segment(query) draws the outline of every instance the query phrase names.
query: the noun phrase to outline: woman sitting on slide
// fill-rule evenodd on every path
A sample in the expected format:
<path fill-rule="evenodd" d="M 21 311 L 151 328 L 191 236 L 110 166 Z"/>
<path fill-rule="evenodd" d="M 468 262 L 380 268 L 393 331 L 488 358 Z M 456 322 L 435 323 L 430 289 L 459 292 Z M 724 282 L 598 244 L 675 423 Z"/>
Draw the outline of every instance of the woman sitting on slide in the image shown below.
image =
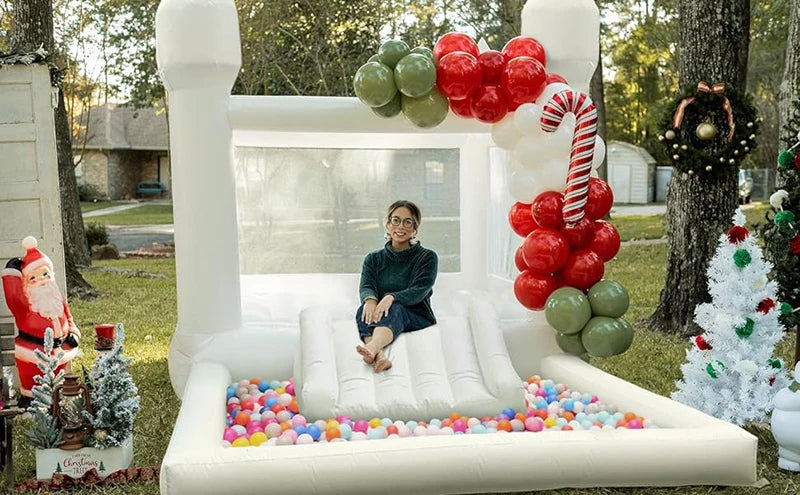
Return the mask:
<path fill-rule="evenodd" d="M 360 299 L 362 303 L 357 312 L 356 317 L 360 336 L 365 345 L 359 345 L 356 349 L 366 363 L 372 365 L 376 372 L 388 370 L 393 365 L 382 352 L 400 333 L 420 330 L 436 323 L 430 301 L 438 270 L 438 257 L 435 252 L 422 246 L 416 239 L 417 230 L 421 222 L 421 212 L 413 202 L 400 200 L 394 203 L 388 209 L 386 227 L 388 240 L 383 249 L 369 253 L 363 263 L 360 286 Z"/>

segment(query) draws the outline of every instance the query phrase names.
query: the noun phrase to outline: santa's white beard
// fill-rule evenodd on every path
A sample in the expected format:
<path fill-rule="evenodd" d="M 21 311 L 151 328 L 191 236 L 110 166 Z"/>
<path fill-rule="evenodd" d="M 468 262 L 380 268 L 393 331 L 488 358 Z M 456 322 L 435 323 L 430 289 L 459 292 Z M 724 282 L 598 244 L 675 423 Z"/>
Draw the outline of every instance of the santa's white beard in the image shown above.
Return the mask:
<path fill-rule="evenodd" d="M 49 319 L 56 319 L 61 317 L 64 312 L 64 299 L 55 281 L 51 280 L 46 285 L 35 287 L 25 286 L 25 292 L 29 302 L 31 310 L 38 313 L 42 316 Z"/>

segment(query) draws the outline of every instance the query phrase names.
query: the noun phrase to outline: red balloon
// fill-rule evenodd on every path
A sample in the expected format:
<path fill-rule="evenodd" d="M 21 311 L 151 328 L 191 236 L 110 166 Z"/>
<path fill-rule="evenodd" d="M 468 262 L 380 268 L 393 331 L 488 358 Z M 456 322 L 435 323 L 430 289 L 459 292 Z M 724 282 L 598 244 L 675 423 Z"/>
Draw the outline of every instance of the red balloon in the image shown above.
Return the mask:
<path fill-rule="evenodd" d="M 611 210 L 613 203 L 613 193 L 609 185 L 604 181 L 595 177 L 591 177 L 588 186 L 587 203 L 585 209 L 586 216 L 591 220 L 597 220 L 606 216 Z"/>
<path fill-rule="evenodd" d="M 467 34 L 455 32 L 449 32 L 438 39 L 434 47 L 433 52 L 437 60 L 441 60 L 446 55 L 453 52 L 458 51 L 466 52 L 471 54 L 477 58 L 480 52 L 476 42 Z"/>
<path fill-rule="evenodd" d="M 543 309 L 548 298 L 556 288 L 555 282 L 553 277 L 549 275 L 542 275 L 536 274 L 529 270 L 525 270 L 515 279 L 514 286 L 514 292 L 517 299 L 522 305 L 531 310 L 538 311 Z"/>
<path fill-rule="evenodd" d="M 530 57 L 539 61 L 542 66 L 546 66 L 546 57 L 544 48 L 536 39 L 526 36 L 519 36 L 510 40 L 505 46 L 502 51 L 506 61 L 522 56 Z"/>
<path fill-rule="evenodd" d="M 563 206 L 563 194 L 555 191 L 547 191 L 539 195 L 533 202 L 531 210 L 534 220 L 543 227 L 548 227 L 556 229 L 560 229 L 564 225 L 562 212 Z"/>
<path fill-rule="evenodd" d="M 531 213 L 531 205 L 526 203 L 516 202 L 509 211 L 508 220 L 513 231 L 518 235 L 522 237 L 526 237 L 534 230 L 539 228 L 539 226 L 535 221 Z"/>
<path fill-rule="evenodd" d="M 555 83 L 561 83 L 568 84 L 565 78 L 564 78 L 558 74 L 553 73 L 549 73 L 548 72 L 546 81 L 547 85 L 549 85 Z"/>
<path fill-rule="evenodd" d="M 482 69 L 483 85 L 500 85 L 501 77 L 506 61 L 502 53 L 496 50 L 487 50 L 479 55 L 478 59 Z"/>
<path fill-rule="evenodd" d="M 501 78 L 501 85 L 511 101 L 518 104 L 533 102 L 544 90 L 546 86 L 546 73 L 543 65 L 536 59 L 529 57 L 517 57 L 507 62 Z"/>
<path fill-rule="evenodd" d="M 557 289 L 560 288 L 568 286 L 568 285 L 564 279 L 563 274 L 563 272 L 557 272 L 553 274 L 553 276 L 556 286 Z"/>
<path fill-rule="evenodd" d="M 522 246 L 519 246 L 515 253 L 515 264 L 518 270 L 521 272 L 529 268 L 528 267 L 525 262 L 522 252 Z"/>
<path fill-rule="evenodd" d="M 558 271 L 562 269 L 569 258 L 570 252 L 569 245 L 563 235 L 554 229 L 543 228 L 535 230 L 528 235 L 523 243 L 522 248 L 523 258 L 526 264 L 532 271 L 542 274 L 550 274 Z"/>
<path fill-rule="evenodd" d="M 565 281 L 570 286 L 586 291 L 597 282 L 602 279 L 604 272 L 604 265 L 603 261 L 598 254 L 589 249 L 584 249 L 571 254 L 562 272 Z"/>
<path fill-rule="evenodd" d="M 595 226 L 593 222 L 585 217 L 576 224 L 566 224 L 561 230 L 562 233 L 571 247 L 576 249 L 588 246 L 593 240 L 595 233 Z"/>
<path fill-rule="evenodd" d="M 459 100 L 454 100 L 452 99 L 448 100 L 450 108 L 454 113 L 460 117 L 465 118 L 473 118 L 471 106 L 472 99 L 469 97 Z"/>
<path fill-rule="evenodd" d="M 441 93 L 450 99 L 464 99 L 471 95 L 481 84 L 482 77 L 481 68 L 475 56 L 465 52 L 458 51 L 449 53 L 440 59 L 437 67 L 436 82 Z"/>
<path fill-rule="evenodd" d="M 617 254 L 620 248 L 620 237 L 618 231 L 611 223 L 600 220 L 594 222 L 595 231 L 594 238 L 589 246 L 591 250 L 598 254 L 603 261 L 609 261 Z"/>
<path fill-rule="evenodd" d="M 471 110 L 476 119 L 485 123 L 495 123 L 503 119 L 508 111 L 507 99 L 504 93 L 499 86 L 482 86 L 471 96 Z"/>

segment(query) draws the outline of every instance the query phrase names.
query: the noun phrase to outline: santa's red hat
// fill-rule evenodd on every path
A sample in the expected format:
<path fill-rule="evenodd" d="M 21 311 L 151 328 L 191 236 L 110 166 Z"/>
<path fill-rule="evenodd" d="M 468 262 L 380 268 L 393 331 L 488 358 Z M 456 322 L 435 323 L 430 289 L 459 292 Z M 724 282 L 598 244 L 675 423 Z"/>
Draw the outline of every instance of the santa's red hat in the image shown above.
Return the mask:
<path fill-rule="evenodd" d="M 46 266 L 53 270 L 53 264 L 51 259 L 37 248 L 38 244 L 37 240 L 33 236 L 28 236 L 22 240 L 22 247 L 27 250 L 25 256 L 22 258 L 23 262 L 22 273 L 27 274 L 36 269 L 43 266 Z"/>

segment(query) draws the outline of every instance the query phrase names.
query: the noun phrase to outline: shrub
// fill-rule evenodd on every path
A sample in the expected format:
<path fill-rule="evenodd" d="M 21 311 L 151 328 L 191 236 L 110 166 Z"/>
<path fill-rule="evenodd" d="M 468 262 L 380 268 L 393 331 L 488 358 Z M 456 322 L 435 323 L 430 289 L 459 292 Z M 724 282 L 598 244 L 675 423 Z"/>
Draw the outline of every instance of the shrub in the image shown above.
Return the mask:
<path fill-rule="evenodd" d="M 96 200 L 101 199 L 101 194 L 99 190 L 94 184 L 83 183 L 78 185 L 79 200 L 83 202 L 92 201 Z"/>
<path fill-rule="evenodd" d="M 89 223 L 85 225 L 85 231 L 87 242 L 90 248 L 96 245 L 103 245 L 108 244 L 108 234 L 105 225 L 94 223 Z"/>

